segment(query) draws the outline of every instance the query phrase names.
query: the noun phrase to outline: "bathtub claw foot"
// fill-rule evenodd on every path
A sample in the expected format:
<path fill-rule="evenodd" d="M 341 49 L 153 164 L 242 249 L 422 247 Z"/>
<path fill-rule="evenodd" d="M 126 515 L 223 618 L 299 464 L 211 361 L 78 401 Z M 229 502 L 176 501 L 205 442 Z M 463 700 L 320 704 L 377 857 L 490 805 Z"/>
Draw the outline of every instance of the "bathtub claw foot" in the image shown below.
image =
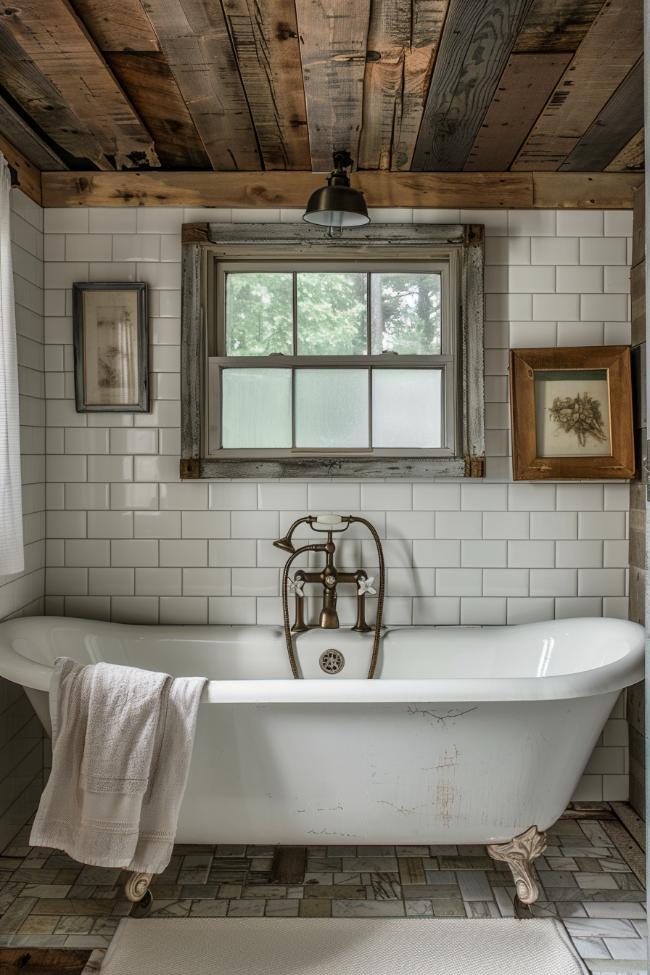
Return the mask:
<path fill-rule="evenodd" d="M 521 904 L 528 905 L 534 904 L 539 895 L 539 890 L 533 873 L 532 862 L 543 853 L 546 847 L 546 841 L 545 834 L 538 831 L 537 826 L 533 826 L 506 843 L 488 845 L 487 852 L 492 859 L 507 863 L 513 876 L 518 900 Z"/>
<path fill-rule="evenodd" d="M 149 891 L 149 885 L 154 874 L 133 872 L 129 874 L 124 886 L 125 895 L 128 900 L 134 903 L 141 902 L 146 896 Z"/>

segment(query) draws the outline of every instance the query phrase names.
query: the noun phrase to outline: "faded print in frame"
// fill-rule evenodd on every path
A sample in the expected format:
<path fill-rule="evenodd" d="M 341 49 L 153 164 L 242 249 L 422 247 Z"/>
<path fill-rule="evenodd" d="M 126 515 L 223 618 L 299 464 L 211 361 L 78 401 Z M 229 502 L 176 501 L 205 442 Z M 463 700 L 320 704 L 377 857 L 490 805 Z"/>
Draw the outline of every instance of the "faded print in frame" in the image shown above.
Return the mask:
<path fill-rule="evenodd" d="M 78 412 L 147 412 L 149 408 L 148 383 L 148 328 L 145 283 L 83 283 L 74 285 L 73 296 L 76 407 Z"/>

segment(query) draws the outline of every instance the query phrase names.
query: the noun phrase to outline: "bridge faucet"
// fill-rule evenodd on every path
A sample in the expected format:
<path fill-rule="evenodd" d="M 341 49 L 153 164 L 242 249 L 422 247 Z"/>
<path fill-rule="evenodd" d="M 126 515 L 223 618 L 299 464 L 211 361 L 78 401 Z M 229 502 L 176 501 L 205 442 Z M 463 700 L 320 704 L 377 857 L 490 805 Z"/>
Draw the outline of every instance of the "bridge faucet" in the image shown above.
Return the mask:
<path fill-rule="evenodd" d="M 324 629 L 336 629 L 340 626 L 337 610 L 337 589 L 339 584 L 354 584 L 357 592 L 357 618 L 353 630 L 360 632 L 368 632 L 372 629 L 367 623 L 365 617 L 365 599 L 367 595 L 374 595 L 376 591 L 372 585 L 374 579 L 368 576 L 364 569 L 359 569 L 354 572 L 339 572 L 335 563 L 336 544 L 333 539 L 333 533 L 346 531 L 352 523 L 361 523 L 367 527 L 376 545 L 379 569 L 378 603 L 374 629 L 373 650 L 368 676 L 370 680 L 374 675 L 378 656 L 385 587 L 385 568 L 382 548 L 378 533 L 372 524 L 364 518 L 350 515 L 307 515 L 296 520 L 290 527 L 285 536 L 273 542 L 274 546 L 289 553 L 289 558 L 285 564 L 282 577 L 282 597 L 284 630 L 290 664 L 294 678 L 300 677 L 293 644 L 293 635 L 311 629 L 304 619 L 304 584 L 320 584 L 322 588 L 322 604 L 318 626 Z M 297 556 L 310 551 L 324 552 L 325 562 L 321 571 L 296 570 L 292 581 L 288 574 Z M 328 539 L 324 542 L 307 544 L 296 549 L 293 543 L 293 535 L 298 526 L 307 523 L 313 531 L 326 533 Z M 293 626 L 290 625 L 288 603 L 289 588 L 295 596 L 295 618 Z"/>

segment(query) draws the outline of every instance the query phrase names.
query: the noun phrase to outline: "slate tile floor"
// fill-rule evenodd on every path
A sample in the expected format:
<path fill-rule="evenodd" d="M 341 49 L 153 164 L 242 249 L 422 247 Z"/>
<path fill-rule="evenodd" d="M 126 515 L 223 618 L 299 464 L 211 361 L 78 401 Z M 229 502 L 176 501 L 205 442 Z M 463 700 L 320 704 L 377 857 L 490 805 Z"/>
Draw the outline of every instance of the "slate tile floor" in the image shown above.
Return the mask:
<path fill-rule="evenodd" d="M 483 846 L 394 846 L 378 847 L 314 846 L 308 849 L 303 883 L 279 885 L 271 876 L 274 848 L 255 846 L 177 846 L 168 869 L 151 883 L 155 900 L 151 917 L 231 917 L 235 916 L 300 917 L 513 917 L 513 883 L 507 867 L 488 858 Z M 542 892 L 533 914 L 561 917 L 577 948 L 593 972 L 645 972 L 646 922 L 642 851 L 607 804 L 577 804 L 549 830 L 546 854 L 536 862 Z M 26 827 L 0 855 L 0 947 L 106 948 L 120 918 L 128 914 L 131 906 L 123 897 L 119 871 L 82 866 L 58 851 L 29 848 Z M 87 972 L 95 971 L 99 960 L 96 953 Z"/>

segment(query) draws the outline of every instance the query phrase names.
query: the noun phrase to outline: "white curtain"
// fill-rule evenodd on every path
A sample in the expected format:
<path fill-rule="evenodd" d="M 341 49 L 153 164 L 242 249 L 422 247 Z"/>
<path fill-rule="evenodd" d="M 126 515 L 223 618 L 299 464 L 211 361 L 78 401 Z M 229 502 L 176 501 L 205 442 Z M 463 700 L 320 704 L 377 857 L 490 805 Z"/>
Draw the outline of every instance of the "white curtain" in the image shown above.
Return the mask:
<path fill-rule="evenodd" d="M 24 568 L 22 515 L 18 379 L 14 296 L 10 228 L 10 198 L 11 180 L 9 168 L 5 157 L 0 153 L 0 575 L 21 572 Z"/>

